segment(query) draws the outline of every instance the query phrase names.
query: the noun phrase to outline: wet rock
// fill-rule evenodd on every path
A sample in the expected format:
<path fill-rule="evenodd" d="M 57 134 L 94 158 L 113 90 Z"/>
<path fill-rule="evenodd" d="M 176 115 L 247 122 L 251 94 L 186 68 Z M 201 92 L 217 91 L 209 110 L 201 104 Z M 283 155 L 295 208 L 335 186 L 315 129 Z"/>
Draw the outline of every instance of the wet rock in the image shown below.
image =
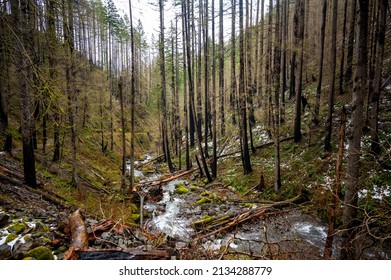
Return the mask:
<path fill-rule="evenodd" d="M 9 245 L 5 244 L 1 245 L 0 246 L 0 259 L 9 259 L 11 256 L 11 247 Z"/>
<path fill-rule="evenodd" d="M 25 241 L 25 243 L 21 243 L 21 242 L 16 243 L 14 247 L 13 246 L 12 258 L 15 259 L 23 259 L 24 257 L 27 253 L 29 251 L 34 247 L 33 240 L 27 240 L 29 241 Z"/>
<path fill-rule="evenodd" d="M 13 224 L 7 228 L 8 231 L 12 233 L 19 234 L 25 231 L 28 227 L 25 223 L 21 222 L 16 222 L 18 223 Z"/>
<path fill-rule="evenodd" d="M 10 220 L 10 216 L 6 214 L 2 213 L 0 215 L 0 228 L 2 228 L 8 224 Z"/>
<path fill-rule="evenodd" d="M 109 240 L 112 236 L 112 234 L 108 232 L 103 232 L 101 236 L 103 240 L 104 239 L 105 240 Z"/>

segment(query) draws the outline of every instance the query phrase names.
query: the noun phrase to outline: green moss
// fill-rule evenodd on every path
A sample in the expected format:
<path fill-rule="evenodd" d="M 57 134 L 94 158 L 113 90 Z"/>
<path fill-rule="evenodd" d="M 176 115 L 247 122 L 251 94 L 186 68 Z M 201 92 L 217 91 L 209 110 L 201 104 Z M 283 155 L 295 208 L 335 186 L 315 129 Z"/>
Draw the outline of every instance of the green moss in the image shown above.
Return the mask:
<path fill-rule="evenodd" d="M 31 241 L 32 239 L 33 238 L 29 235 L 25 235 L 24 237 L 24 241 L 27 242 Z"/>
<path fill-rule="evenodd" d="M 202 192 L 200 195 L 200 196 L 205 197 L 209 196 L 212 194 L 208 191 L 204 191 L 206 192 Z"/>
<path fill-rule="evenodd" d="M 193 226 L 197 229 L 212 221 L 212 217 L 208 215 L 205 216 L 199 219 L 194 222 L 193 221 Z"/>
<path fill-rule="evenodd" d="M 5 241 L 5 243 L 11 242 L 11 241 L 15 240 L 18 236 L 17 234 L 13 233 L 12 233 L 8 235 Z"/>
<path fill-rule="evenodd" d="M 186 187 L 182 186 L 177 188 L 176 188 L 174 192 L 176 194 L 187 194 L 189 191 Z"/>
<path fill-rule="evenodd" d="M 251 208 L 250 209 L 254 207 L 256 205 L 252 203 L 245 203 L 243 206 L 247 208 Z"/>
<path fill-rule="evenodd" d="M 48 245 L 52 242 L 51 241 L 49 238 L 43 237 L 40 241 L 41 244 L 44 245 Z"/>
<path fill-rule="evenodd" d="M 37 260 L 54 260 L 54 257 L 51 251 L 51 250 L 46 247 L 41 246 L 33 249 L 26 253 L 25 257 L 29 257 L 33 258 Z"/>
<path fill-rule="evenodd" d="M 26 224 L 22 222 L 17 222 L 19 223 L 16 223 L 7 228 L 7 229 L 9 232 L 18 234 L 21 233 L 27 229 L 27 225 Z"/>
<path fill-rule="evenodd" d="M 195 191 L 199 188 L 197 186 L 193 185 L 190 186 L 190 191 Z"/>
<path fill-rule="evenodd" d="M 140 220 L 140 214 L 132 214 L 130 215 L 132 220 L 135 222 L 139 222 Z"/>
<path fill-rule="evenodd" d="M 36 260 L 32 257 L 26 257 L 24 258 L 22 259 L 24 260 Z"/>
<path fill-rule="evenodd" d="M 211 199 L 207 197 L 204 197 L 202 198 L 197 201 L 196 200 L 196 205 L 203 205 L 201 204 L 211 203 L 212 200 Z"/>
<path fill-rule="evenodd" d="M 184 186 L 184 182 L 181 182 L 177 183 L 173 186 L 175 186 L 175 189 L 179 188 Z"/>

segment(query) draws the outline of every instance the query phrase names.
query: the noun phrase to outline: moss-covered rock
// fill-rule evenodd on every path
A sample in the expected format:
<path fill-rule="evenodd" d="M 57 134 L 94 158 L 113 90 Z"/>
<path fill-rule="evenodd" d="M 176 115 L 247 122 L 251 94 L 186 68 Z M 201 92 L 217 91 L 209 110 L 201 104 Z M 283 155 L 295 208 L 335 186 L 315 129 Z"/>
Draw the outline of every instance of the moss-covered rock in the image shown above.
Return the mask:
<path fill-rule="evenodd" d="M 26 230 L 28 227 L 25 223 L 21 222 L 16 222 L 18 223 L 13 224 L 7 228 L 8 231 L 12 233 L 19 234 Z"/>
<path fill-rule="evenodd" d="M 51 250 L 46 247 L 41 246 L 33 249 L 27 252 L 27 253 L 24 258 L 28 257 L 35 258 L 33 259 L 40 260 L 54 260 L 54 257 L 51 251 Z"/>
<path fill-rule="evenodd" d="M 5 241 L 5 243 L 8 243 L 14 240 L 18 237 L 18 235 L 14 233 L 12 233 L 8 235 Z"/>
<path fill-rule="evenodd" d="M 208 215 L 205 216 L 193 222 L 193 226 L 197 229 L 201 228 L 203 226 L 208 223 L 212 221 L 212 217 Z"/>
<path fill-rule="evenodd" d="M 195 191 L 199 188 L 197 187 L 199 186 L 191 185 L 189 189 L 191 190 L 189 191 Z"/>
<path fill-rule="evenodd" d="M 174 192 L 176 194 L 187 194 L 189 191 L 186 187 L 182 186 L 178 187 L 177 186 Z"/>
<path fill-rule="evenodd" d="M 36 260 L 32 257 L 26 257 L 24 258 L 22 259 L 24 260 Z"/>
<path fill-rule="evenodd" d="M 200 205 L 208 203 L 211 203 L 212 201 L 210 198 L 206 197 L 202 197 L 202 198 L 197 201 L 196 200 L 196 205 Z"/>

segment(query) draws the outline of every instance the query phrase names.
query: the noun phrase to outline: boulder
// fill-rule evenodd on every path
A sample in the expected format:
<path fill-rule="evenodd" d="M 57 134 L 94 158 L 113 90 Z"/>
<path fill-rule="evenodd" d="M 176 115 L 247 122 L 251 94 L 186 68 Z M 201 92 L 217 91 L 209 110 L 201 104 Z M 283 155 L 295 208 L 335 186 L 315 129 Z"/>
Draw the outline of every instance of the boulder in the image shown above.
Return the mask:
<path fill-rule="evenodd" d="M 11 256 L 11 247 L 9 245 L 5 244 L 1 245 L 0 246 L 0 259 L 5 260 L 5 259 L 9 259 Z"/>
<path fill-rule="evenodd" d="M 27 252 L 31 250 L 33 247 L 33 243 L 34 243 L 32 239 L 27 239 L 29 240 L 24 242 L 26 243 L 17 242 L 14 246 L 12 254 L 12 258 L 18 260 L 23 259 Z"/>
<path fill-rule="evenodd" d="M 10 216 L 6 214 L 2 213 L 0 215 L 0 228 L 2 228 L 8 224 L 10 220 Z"/>
<path fill-rule="evenodd" d="M 25 257 L 31 257 L 37 260 L 54 260 L 54 257 L 50 249 L 42 246 L 43 247 L 38 247 L 31 250 L 26 253 Z"/>

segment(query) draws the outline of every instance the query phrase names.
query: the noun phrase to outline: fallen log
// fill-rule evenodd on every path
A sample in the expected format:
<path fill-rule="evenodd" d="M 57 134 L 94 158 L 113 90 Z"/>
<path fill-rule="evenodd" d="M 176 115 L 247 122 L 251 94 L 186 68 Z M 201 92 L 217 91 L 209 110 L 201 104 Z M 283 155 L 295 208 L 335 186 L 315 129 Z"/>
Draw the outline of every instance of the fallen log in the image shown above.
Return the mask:
<path fill-rule="evenodd" d="M 164 179 L 151 181 L 142 183 L 136 184 L 137 189 L 139 189 L 141 187 L 148 187 L 157 186 L 161 184 L 164 184 L 179 178 L 189 174 L 195 171 L 194 167 L 193 169 L 188 170 L 183 172 Z"/>
<path fill-rule="evenodd" d="M 156 157 L 147 161 L 140 163 L 142 164 L 135 165 L 136 168 L 139 168 L 149 164 L 155 161 L 157 161 L 163 157 L 164 155 L 165 154 L 160 154 L 162 155 L 159 155 Z"/>
<path fill-rule="evenodd" d="M 260 149 L 268 147 L 274 145 L 274 141 L 272 141 L 270 142 L 256 146 L 255 145 L 255 149 Z M 217 156 L 217 158 L 222 158 L 233 155 L 240 153 L 241 153 L 240 149 L 239 151 L 236 151 L 220 155 Z M 294 136 L 292 136 L 280 140 L 280 143 L 294 139 Z"/>
<path fill-rule="evenodd" d="M 198 231 L 194 236 L 194 241 L 199 241 L 205 238 L 229 229 L 232 227 L 237 226 L 241 224 L 254 218 L 258 217 L 276 210 L 277 209 L 281 209 L 285 207 L 289 206 L 298 201 L 301 201 L 302 197 L 300 195 L 296 197 L 288 200 L 274 203 L 270 205 L 254 209 L 248 210 L 228 219 L 225 216 L 224 219 L 219 219 L 213 220 L 220 223 L 214 223 Z M 196 236 L 201 234 L 201 236 Z"/>
<path fill-rule="evenodd" d="M 168 251 L 164 250 L 155 250 L 145 251 L 138 249 L 125 249 L 117 248 L 115 249 L 92 249 L 76 250 L 74 251 L 75 257 L 74 259 L 83 260 L 170 260 L 171 256 Z"/>
<path fill-rule="evenodd" d="M 70 222 L 71 234 L 71 241 L 70 246 L 68 250 L 65 254 L 64 256 L 64 260 L 72 260 L 77 259 L 77 255 L 76 251 L 80 250 L 84 250 L 88 248 L 88 235 L 83 216 L 82 215 L 80 210 L 76 210 L 75 212 L 71 214 L 69 221 Z"/>

